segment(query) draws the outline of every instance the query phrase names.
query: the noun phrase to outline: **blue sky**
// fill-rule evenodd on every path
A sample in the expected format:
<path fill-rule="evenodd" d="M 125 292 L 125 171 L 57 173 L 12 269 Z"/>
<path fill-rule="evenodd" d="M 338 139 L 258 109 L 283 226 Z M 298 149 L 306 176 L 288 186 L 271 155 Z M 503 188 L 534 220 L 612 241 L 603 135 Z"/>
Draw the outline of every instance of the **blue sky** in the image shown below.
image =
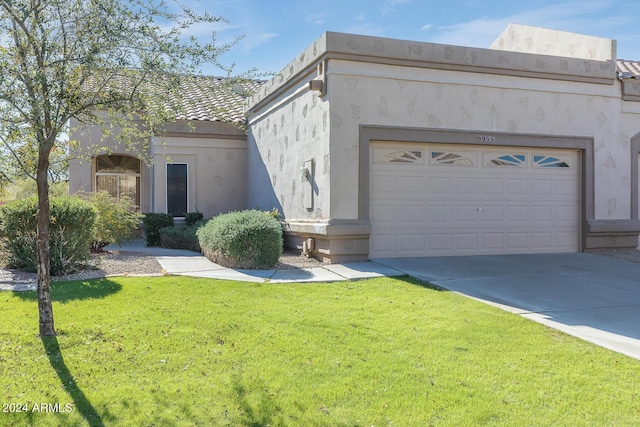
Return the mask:
<path fill-rule="evenodd" d="M 263 72 L 277 72 L 326 31 L 332 31 L 429 42 L 488 48 L 493 41 L 511 22 L 616 39 L 618 43 L 618 59 L 640 60 L 640 2 L 636 0 L 531 1 L 527 2 L 474 0 L 460 1 L 388 0 L 183 0 L 194 8 L 228 19 L 229 23 L 216 25 L 217 41 L 226 42 L 244 34 L 244 38 L 220 59 L 225 63 L 235 62 L 237 72 L 254 67 Z M 201 38 L 210 33 L 211 27 L 193 29 L 193 34 Z M 220 74 L 212 69 L 204 69 L 204 74 Z"/>

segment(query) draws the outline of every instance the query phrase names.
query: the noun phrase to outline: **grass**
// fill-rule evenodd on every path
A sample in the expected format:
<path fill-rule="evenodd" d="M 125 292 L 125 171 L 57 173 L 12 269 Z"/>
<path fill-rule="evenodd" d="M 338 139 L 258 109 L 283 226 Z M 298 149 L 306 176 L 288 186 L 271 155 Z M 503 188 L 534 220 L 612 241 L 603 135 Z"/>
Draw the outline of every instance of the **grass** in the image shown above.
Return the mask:
<path fill-rule="evenodd" d="M 407 278 L 386 278 L 329 284 L 256 284 L 178 277 L 156 278 L 114 278 L 82 282 L 60 282 L 52 285 L 58 338 L 41 340 L 37 335 L 36 293 L 0 293 L 0 402 L 6 410 L 9 404 L 25 404 L 27 412 L 0 413 L 0 425 L 71 426 L 97 425 L 116 426 L 413 426 L 444 425 L 535 426 L 636 425 L 640 417 L 640 361 L 625 357 L 456 294 L 431 289 Z"/>

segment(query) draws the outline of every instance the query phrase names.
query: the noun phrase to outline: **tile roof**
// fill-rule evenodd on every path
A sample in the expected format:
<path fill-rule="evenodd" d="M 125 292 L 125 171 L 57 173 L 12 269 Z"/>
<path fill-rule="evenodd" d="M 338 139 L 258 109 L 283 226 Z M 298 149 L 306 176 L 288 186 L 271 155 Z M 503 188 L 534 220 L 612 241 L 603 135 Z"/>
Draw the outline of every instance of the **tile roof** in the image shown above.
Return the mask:
<path fill-rule="evenodd" d="M 179 90 L 181 96 L 167 96 L 167 108 L 174 109 L 179 120 L 214 121 L 240 123 L 245 120 L 244 107 L 244 99 L 258 89 L 265 82 L 260 80 L 245 80 L 239 82 L 225 78 L 208 76 L 186 76 L 181 82 Z"/>
<path fill-rule="evenodd" d="M 621 78 L 640 78 L 640 61 L 632 61 L 620 59 L 616 61 L 618 77 Z"/>
<path fill-rule="evenodd" d="M 160 103 L 160 107 L 172 112 L 178 120 L 211 121 L 241 123 L 245 122 L 244 105 L 244 100 L 258 89 L 266 81 L 227 78 L 197 75 L 182 75 L 176 80 L 170 80 L 142 81 L 141 90 L 147 90 L 151 93 L 155 94 Z M 111 75 L 103 80 L 93 79 L 85 83 L 87 94 L 93 96 L 99 87 L 106 97 L 110 93 L 117 97 L 123 94 L 128 97 L 132 86 L 140 84 L 140 77 L 135 70 L 126 70 L 120 75 Z"/>

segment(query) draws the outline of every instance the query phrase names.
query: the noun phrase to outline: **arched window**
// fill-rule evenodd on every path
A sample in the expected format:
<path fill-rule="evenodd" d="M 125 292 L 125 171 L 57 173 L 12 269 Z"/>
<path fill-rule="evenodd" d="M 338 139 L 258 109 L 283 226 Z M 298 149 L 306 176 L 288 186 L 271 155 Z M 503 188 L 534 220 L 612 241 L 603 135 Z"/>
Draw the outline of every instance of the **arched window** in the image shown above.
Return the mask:
<path fill-rule="evenodd" d="M 140 176 L 141 167 L 139 159 L 131 156 L 123 155 L 101 155 L 96 157 L 95 162 L 95 187 L 96 191 L 106 191 L 119 200 L 123 197 L 128 197 L 134 201 L 137 206 L 140 206 Z"/>

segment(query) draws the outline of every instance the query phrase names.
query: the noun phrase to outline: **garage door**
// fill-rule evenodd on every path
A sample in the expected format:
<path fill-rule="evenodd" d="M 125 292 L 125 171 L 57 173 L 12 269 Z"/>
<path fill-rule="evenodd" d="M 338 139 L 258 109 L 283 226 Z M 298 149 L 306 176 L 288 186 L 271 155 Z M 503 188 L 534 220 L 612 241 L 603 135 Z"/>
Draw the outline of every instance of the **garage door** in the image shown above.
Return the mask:
<path fill-rule="evenodd" d="M 370 217 L 372 228 L 370 243 L 370 258 L 397 257 L 530 253 L 578 252 L 580 244 L 580 172 L 578 151 L 535 148 L 383 143 L 372 143 L 370 151 Z"/>

